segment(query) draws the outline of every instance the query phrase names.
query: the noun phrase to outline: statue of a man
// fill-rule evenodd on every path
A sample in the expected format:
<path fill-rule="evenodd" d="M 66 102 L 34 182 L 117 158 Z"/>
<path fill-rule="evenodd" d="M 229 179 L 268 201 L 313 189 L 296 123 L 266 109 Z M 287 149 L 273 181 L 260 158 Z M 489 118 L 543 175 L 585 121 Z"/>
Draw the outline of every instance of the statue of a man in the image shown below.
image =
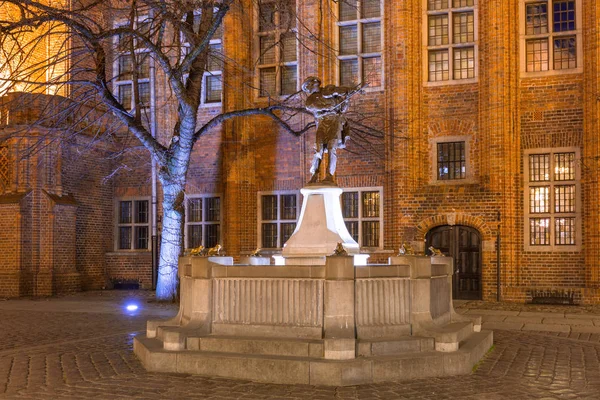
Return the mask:
<path fill-rule="evenodd" d="M 310 170 L 312 176 L 309 183 L 317 182 L 321 163 L 325 152 L 329 154 L 327 166 L 326 176 L 323 182 L 332 184 L 337 162 L 337 148 L 344 148 L 349 135 L 349 125 L 343 113 L 347 111 L 349 97 L 361 88 L 338 87 L 330 84 L 321 89 L 321 81 L 317 78 L 312 76 L 305 79 L 301 89 L 309 95 L 305 104 L 306 109 L 314 115 L 317 127 L 315 152 Z"/>

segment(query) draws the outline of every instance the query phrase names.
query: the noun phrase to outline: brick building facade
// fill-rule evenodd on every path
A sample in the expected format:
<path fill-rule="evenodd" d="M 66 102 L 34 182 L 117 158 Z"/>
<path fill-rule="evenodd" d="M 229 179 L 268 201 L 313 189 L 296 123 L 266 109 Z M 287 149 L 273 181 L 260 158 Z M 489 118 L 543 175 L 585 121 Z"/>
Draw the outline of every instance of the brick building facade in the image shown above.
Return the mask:
<path fill-rule="evenodd" d="M 600 154 L 598 92 L 600 54 L 598 24 L 600 5 L 591 0 L 461 0 L 345 1 L 326 3 L 315 0 L 288 2 L 298 19 L 290 23 L 284 8 L 271 7 L 267 0 L 258 3 L 246 0 L 243 8 L 233 8 L 225 18 L 223 31 L 212 43 L 216 52 L 236 62 L 216 63 L 206 77 L 200 118 L 205 121 L 220 112 L 265 105 L 299 89 L 304 78 L 315 74 L 325 83 L 346 84 L 369 81 L 364 93 L 353 98 L 351 112 L 362 114 L 362 122 L 383 132 L 381 137 L 353 138 L 341 154 L 336 181 L 344 189 L 343 210 L 349 229 L 373 262 L 383 262 L 405 242 L 421 253 L 432 244 L 456 260 L 455 296 L 496 300 L 500 286 L 502 300 L 523 302 L 546 296 L 588 303 L 600 301 L 600 193 L 598 158 Z M 134 280 L 149 288 L 152 280 L 149 232 L 150 172 L 148 156 L 144 152 L 130 154 L 122 163 L 132 167 L 104 182 L 116 165 L 99 153 L 116 151 L 108 148 L 80 153 L 85 137 L 70 142 L 46 161 L 41 151 L 25 162 L 5 156 L 7 185 L 0 199 L 2 236 L 0 296 L 47 294 L 80 288 L 99 288 L 119 280 Z M 293 229 L 301 201 L 300 188 L 308 181 L 314 131 L 298 138 L 280 130 L 269 118 L 256 117 L 231 120 L 198 140 L 188 174 L 184 247 L 221 243 L 228 255 L 239 256 L 261 247 L 265 253 L 276 253 Z M 167 137 L 174 124 L 174 105 L 168 101 L 164 76 L 156 75 L 158 135 Z M 53 162 L 57 178 L 44 178 L 39 166 Z M 23 182 L 23 164 L 29 165 L 30 180 Z M 311 118 L 299 115 L 295 123 L 300 126 Z M 125 94 L 128 81 L 117 81 Z"/>

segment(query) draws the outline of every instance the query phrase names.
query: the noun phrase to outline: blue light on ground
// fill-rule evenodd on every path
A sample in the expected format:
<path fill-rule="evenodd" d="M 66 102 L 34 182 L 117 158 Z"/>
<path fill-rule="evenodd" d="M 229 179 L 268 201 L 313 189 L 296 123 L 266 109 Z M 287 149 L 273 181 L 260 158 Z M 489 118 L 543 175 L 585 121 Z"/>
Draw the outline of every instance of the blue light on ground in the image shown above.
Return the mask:
<path fill-rule="evenodd" d="M 138 305 L 134 304 L 128 304 L 126 307 L 127 311 L 134 311 L 138 310 Z"/>

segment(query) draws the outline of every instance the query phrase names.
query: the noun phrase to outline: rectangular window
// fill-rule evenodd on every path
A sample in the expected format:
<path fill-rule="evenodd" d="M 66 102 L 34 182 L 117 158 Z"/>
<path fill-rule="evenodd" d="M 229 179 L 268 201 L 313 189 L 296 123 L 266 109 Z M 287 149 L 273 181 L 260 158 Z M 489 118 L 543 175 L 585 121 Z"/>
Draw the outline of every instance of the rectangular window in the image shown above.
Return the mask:
<path fill-rule="evenodd" d="M 150 208 L 148 200 L 132 199 L 134 200 L 123 200 L 118 202 L 117 237 L 117 248 L 120 250 L 145 250 L 149 249 Z"/>
<path fill-rule="evenodd" d="M 4 192 L 9 191 L 12 179 L 12 166 L 9 147 L 7 146 L 0 146 L 0 193 L 4 191 Z"/>
<path fill-rule="evenodd" d="M 578 240 L 577 215 L 581 212 L 578 208 L 579 188 L 576 167 L 576 151 L 554 151 L 550 149 L 544 153 L 533 153 L 527 154 L 525 183 L 526 189 L 526 199 L 529 205 L 526 209 L 526 223 L 529 227 L 526 244 L 532 250 L 540 246 L 548 246 L 551 250 L 555 247 L 579 245 Z"/>
<path fill-rule="evenodd" d="M 191 195 L 186 197 L 185 208 L 185 248 L 196 248 L 202 245 L 207 248 L 213 247 L 220 243 L 221 211 L 221 200 L 220 196 L 208 195 Z"/>
<path fill-rule="evenodd" d="M 259 247 L 267 249 L 277 249 L 282 248 L 285 243 L 291 236 L 295 230 L 299 213 L 298 192 L 291 192 L 289 193 L 259 194 L 259 206 L 260 204 L 259 216 L 260 242 Z"/>
<path fill-rule="evenodd" d="M 114 81 L 114 90 L 115 96 L 127 111 L 135 110 L 137 103 L 143 108 L 150 106 L 150 63 L 151 61 L 148 50 L 145 48 L 143 40 L 135 38 L 128 34 L 122 34 L 115 38 L 115 44 L 116 52 L 115 61 L 113 65 Z M 151 31 L 151 25 L 148 19 L 140 18 L 133 23 L 133 29 L 147 36 Z M 138 97 L 136 99 L 134 88 L 137 84 L 137 93 Z M 116 26 L 129 26 L 121 23 Z"/>
<path fill-rule="evenodd" d="M 224 67 L 224 59 L 222 46 L 223 30 L 222 24 L 220 25 L 211 39 L 209 43 L 209 50 L 206 70 L 203 76 L 202 94 L 201 99 L 202 104 L 213 105 L 219 105 L 222 100 L 222 71 Z M 193 32 L 198 32 L 201 20 L 201 14 L 199 10 L 194 13 Z M 191 46 L 182 35 L 183 49 L 184 54 L 190 51 Z"/>
<path fill-rule="evenodd" d="M 443 142 L 437 144 L 437 180 L 445 180 L 466 179 L 466 161 L 465 142 Z"/>
<path fill-rule="evenodd" d="M 382 188 L 352 188 L 350 189 L 345 189 L 341 196 L 341 204 L 343 217 L 347 228 L 350 234 L 357 243 L 362 247 L 377 248 L 381 248 L 382 244 L 381 234 L 382 224 L 381 200 Z"/>
<path fill-rule="evenodd" d="M 298 91 L 297 78 L 298 63 L 297 50 L 296 0 L 258 0 L 258 36 L 257 41 L 259 53 L 258 59 L 259 97 L 274 97 L 293 94 Z"/>
<path fill-rule="evenodd" d="M 525 0 L 525 63 L 527 72 L 573 69 L 577 68 L 577 43 L 578 39 L 577 28 L 576 0 L 545 0 L 529 1 Z"/>
<path fill-rule="evenodd" d="M 438 1 L 429 1 L 426 15 L 428 31 L 427 38 L 427 57 L 428 81 L 432 82 L 453 81 L 476 78 L 475 62 L 476 58 L 476 31 L 475 26 L 476 10 L 473 0 Z"/>
<path fill-rule="evenodd" d="M 371 88 L 382 87 L 382 65 L 381 61 L 382 31 L 381 5 L 380 0 L 345 0 L 339 2 L 338 38 L 339 42 L 339 52 L 338 56 L 340 84 L 344 86 L 354 86 L 359 83 L 368 83 Z"/>

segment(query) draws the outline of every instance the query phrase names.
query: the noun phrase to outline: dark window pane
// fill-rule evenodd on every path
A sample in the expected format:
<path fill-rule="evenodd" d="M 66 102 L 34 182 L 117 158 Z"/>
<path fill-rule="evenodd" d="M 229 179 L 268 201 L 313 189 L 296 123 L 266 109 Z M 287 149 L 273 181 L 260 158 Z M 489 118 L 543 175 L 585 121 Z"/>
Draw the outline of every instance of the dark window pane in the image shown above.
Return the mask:
<path fill-rule="evenodd" d="M 359 225 L 358 221 L 345 221 L 346 226 L 348 231 L 354 240 L 357 242 L 359 241 Z"/>
<path fill-rule="evenodd" d="M 219 244 L 220 238 L 220 225 L 218 224 L 209 224 L 205 225 L 205 247 L 209 247 L 207 248 L 213 247 Z"/>
<path fill-rule="evenodd" d="M 291 66 L 284 66 L 281 68 L 282 72 L 281 77 L 281 91 L 283 95 L 287 95 L 295 93 L 297 90 L 297 68 L 296 64 Z"/>
<path fill-rule="evenodd" d="M 381 51 L 381 33 L 380 31 L 381 25 L 380 21 L 375 23 L 366 23 L 362 24 L 362 53 L 373 53 Z"/>
<path fill-rule="evenodd" d="M 379 221 L 364 221 L 362 224 L 362 246 L 367 247 L 379 247 Z"/>
<path fill-rule="evenodd" d="M 349 60 L 340 60 L 340 81 L 342 86 L 355 86 L 358 82 L 358 59 L 351 59 Z"/>
<path fill-rule="evenodd" d="M 554 32 L 559 32 L 572 31 L 576 29 L 575 18 L 575 0 L 554 0 L 553 6 L 554 22 L 553 26 Z"/>
<path fill-rule="evenodd" d="M 353 55 L 358 53 L 357 25 L 351 25 L 349 26 L 340 26 L 339 29 L 340 51 L 340 55 Z"/>
<path fill-rule="evenodd" d="M 187 222 L 202 222 L 202 198 L 192 198 L 188 199 L 187 216 Z"/>
<path fill-rule="evenodd" d="M 210 44 L 210 53 L 208 63 L 208 71 L 212 71 L 215 72 L 223 70 L 223 63 L 222 44 L 220 43 Z"/>
<path fill-rule="evenodd" d="M 358 218 L 358 210 L 359 210 L 358 206 L 359 202 L 358 203 L 358 198 L 359 192 L 343 192 L 341 197 L 342 199 L 342 210 L 344 218 Z"/>
<path fill-rule="evenodd" d="M 437 50 L 435 51 L 430 51 L 428 55 L 428 61 L 429 81 L 442 81 L 449 80 L 449 65 L 448 50 Z"/>
<path fill-rule="evenodd" d="M 297 44 L 296 35 L 292 32 L 281 35 L 281 40 L 279 45 L 281 53 L 281 58 L 282 62 L 292 62 L 297 60 Z"/>
<path fill-rule="evenodd" d="M 282 223 L 281 226 L 281 246 L 283 246 L 289 239 L 293 233 L 296 227 L 296 223 Z"/>
<path fill-rule="evenodd" d="M 210 198 L 204 198 L 206 209 L 206 221 L 212 221 L 216 222 L 220 221 L 220 197 L 214 197 Z"/>
<path fill-rule="evenodd" d="M 131 227 L 119 227 L 119 249 L 131 249 Z"/>
<path fill-rule="evenodd" d="M 135 215 L 135 223 L 148 223 L 149 219 L 149 203 L 146 199 L 141 201 L 135 201 L 135 208 L 136 206 Z"/>
<path fill-rule="evenodd" d="M 135 229 L 135 249 L 147 249 L 148 247 L 148 230 L 149 232 L 148 226 L 137 226 L 133 229 Z"/>
<path fill-rule="evenodd" d="M 278 220 L 277 201 L 277 195 L 262 195 L 262 220 Z"/>
<path fill-rule="evenodd" d="M 278 248 L 277 241 L 277 223 L 262 223 L 262 247 L 267 248 Z"/>
<path fill-rule="evenodd" d="M 297 217 L 296 195 L 281 195 L 281 220 L 295 220 Z"/>
<path fill-rule="evenodd" d="M 437 168 L 438 172 L 437 176 L 439 180 L 443 180 L 466 179 L 466 165 L 465 142 L 448 142 L 446 143 L 437 143 L 437 150 L 438 155 L 437 160 Z"/>
<path fill-rule="evenodd" d="M 202 243 L 202 225 L 188 225 L 188 248 L 195 248 L 199 247 Z"/>
<path fill-rule="evenodd" d="M 276 70 L 273 66 L 273 68 L 260 68 L 260 96 L 263 97 L 276 96 Z"/>
<path fill-rule="evenodd" d="M 259 6 L 259 31 L 261 32 L 270 31 L 275 29 L 275 4 L 271 2 L 262 2 Z"/>
<path fill-rule="evenodd" d="M 205 103 L 217 103 L 221 102 L 222 92 L 222 87 L 221 76 L 219 75 L 212 76 L 208 75 L 205 82 Z"/>
<path fill-rule="evenodd" d="M 357 8 L 357 0 L 339 0 L 339 21 L 345 21 L 356 20 L 358 15 Z"/>
<path fill-rule="evenodd" d="M 380 17 L 381 13 L 381 7 L 380 0 L 361 0 L 361 18 L 375 18 Z"/>
<path fill-rule="evenodd" d="M 131 223 L 132 221 L 132 202 L 130 201 L 121 201 L 119 204 L 119 222 L 120 224 L 124 224 Z"/>

